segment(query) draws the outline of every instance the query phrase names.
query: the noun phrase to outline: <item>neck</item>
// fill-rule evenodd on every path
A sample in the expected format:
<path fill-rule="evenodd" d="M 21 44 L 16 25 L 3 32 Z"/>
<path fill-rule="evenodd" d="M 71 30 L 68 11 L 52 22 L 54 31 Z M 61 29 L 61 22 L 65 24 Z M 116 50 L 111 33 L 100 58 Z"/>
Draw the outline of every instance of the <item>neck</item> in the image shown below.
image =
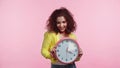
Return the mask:
<path fill-rule="evenodd" d="M 64 37 L 69 37 L 67 36 L 69 35 L 64 32 L 60 33 L 60 35 Z"/>

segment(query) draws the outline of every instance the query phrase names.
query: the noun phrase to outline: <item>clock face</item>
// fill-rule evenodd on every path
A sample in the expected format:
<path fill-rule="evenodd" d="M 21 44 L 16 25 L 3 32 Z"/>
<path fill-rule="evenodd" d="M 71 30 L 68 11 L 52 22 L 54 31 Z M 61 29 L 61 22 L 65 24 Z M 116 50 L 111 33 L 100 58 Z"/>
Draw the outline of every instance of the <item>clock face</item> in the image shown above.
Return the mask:
<path fill-rule="evenodd" d="M 64 39 L 60 41 L 59 41 L 57 45 L 55 46 L 57 46 L 56 49 L 56 56 L 59 61 L 63 63 L 67 63 L 66 64 L 74 62 L 78 55 L 79 49 L 78 45 L 76 41 L 71 39 Z"/>

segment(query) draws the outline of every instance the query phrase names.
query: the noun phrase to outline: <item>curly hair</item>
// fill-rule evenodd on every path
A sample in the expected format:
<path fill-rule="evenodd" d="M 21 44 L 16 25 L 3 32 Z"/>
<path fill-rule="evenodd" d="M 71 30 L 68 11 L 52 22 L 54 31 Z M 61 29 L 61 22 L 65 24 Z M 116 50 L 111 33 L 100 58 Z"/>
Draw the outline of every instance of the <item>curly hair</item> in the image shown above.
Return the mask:
<path fill-rule="evenodd" d="M 53 31 L 57 33 L 59 32 L 59 29 L 57 27 L 57 20 L 56 22 L 57 17 L 63 16 L 66 20 L 67 24 L 67 27 L 65 31 L 66 34 L 70 34 L 72 32 L 76 30 L 76 23 L 74 19 L 73 20 L 73 16 L 71 12 L 67 9 L 63 7 L 62 7 L 59 9 L 54 10 L 52 14 L 50 16 L 47 22 L 47 27 L 48 31 Z"/>

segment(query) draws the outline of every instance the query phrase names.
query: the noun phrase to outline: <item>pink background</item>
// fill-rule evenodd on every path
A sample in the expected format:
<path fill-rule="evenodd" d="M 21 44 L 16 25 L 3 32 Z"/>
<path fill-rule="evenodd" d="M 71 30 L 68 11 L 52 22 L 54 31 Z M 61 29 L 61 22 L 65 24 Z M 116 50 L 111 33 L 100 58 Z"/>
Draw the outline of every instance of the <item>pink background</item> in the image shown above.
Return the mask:
<path fill-rule="evenodd" d="M 77 36 L 80 46 L 83 50 L 84 54 L 80 62 L 77 62 L 76 64 L 78 68 L 120 68 L 120 1 L 118 0 L 0 0 L 0 68 L 46 68 L 50 68 L 50 61 L 41 56 L 40 51 L 44 32 L 46 31 L 45 26 L 46 21 L 53 10 L 57 8 L 64 7 L 68 8 L 74 15 L 74 19 L 76 20 L 77 24 L 77 31 L 75 32 Z"/>

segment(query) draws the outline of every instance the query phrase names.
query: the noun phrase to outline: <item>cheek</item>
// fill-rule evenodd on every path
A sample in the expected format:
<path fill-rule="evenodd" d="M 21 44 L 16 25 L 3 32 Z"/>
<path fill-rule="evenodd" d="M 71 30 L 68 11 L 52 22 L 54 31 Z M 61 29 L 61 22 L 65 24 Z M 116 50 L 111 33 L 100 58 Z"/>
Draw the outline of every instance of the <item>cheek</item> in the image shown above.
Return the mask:
<path fill-rule="evenodd" d="M 57 24 L 56 26 L 59 27 L 61 25 Z"/>
<path fill-rule="evenodd" d="M 67 23 L 65 23 L 66 28 L 67 27 Z"/>

